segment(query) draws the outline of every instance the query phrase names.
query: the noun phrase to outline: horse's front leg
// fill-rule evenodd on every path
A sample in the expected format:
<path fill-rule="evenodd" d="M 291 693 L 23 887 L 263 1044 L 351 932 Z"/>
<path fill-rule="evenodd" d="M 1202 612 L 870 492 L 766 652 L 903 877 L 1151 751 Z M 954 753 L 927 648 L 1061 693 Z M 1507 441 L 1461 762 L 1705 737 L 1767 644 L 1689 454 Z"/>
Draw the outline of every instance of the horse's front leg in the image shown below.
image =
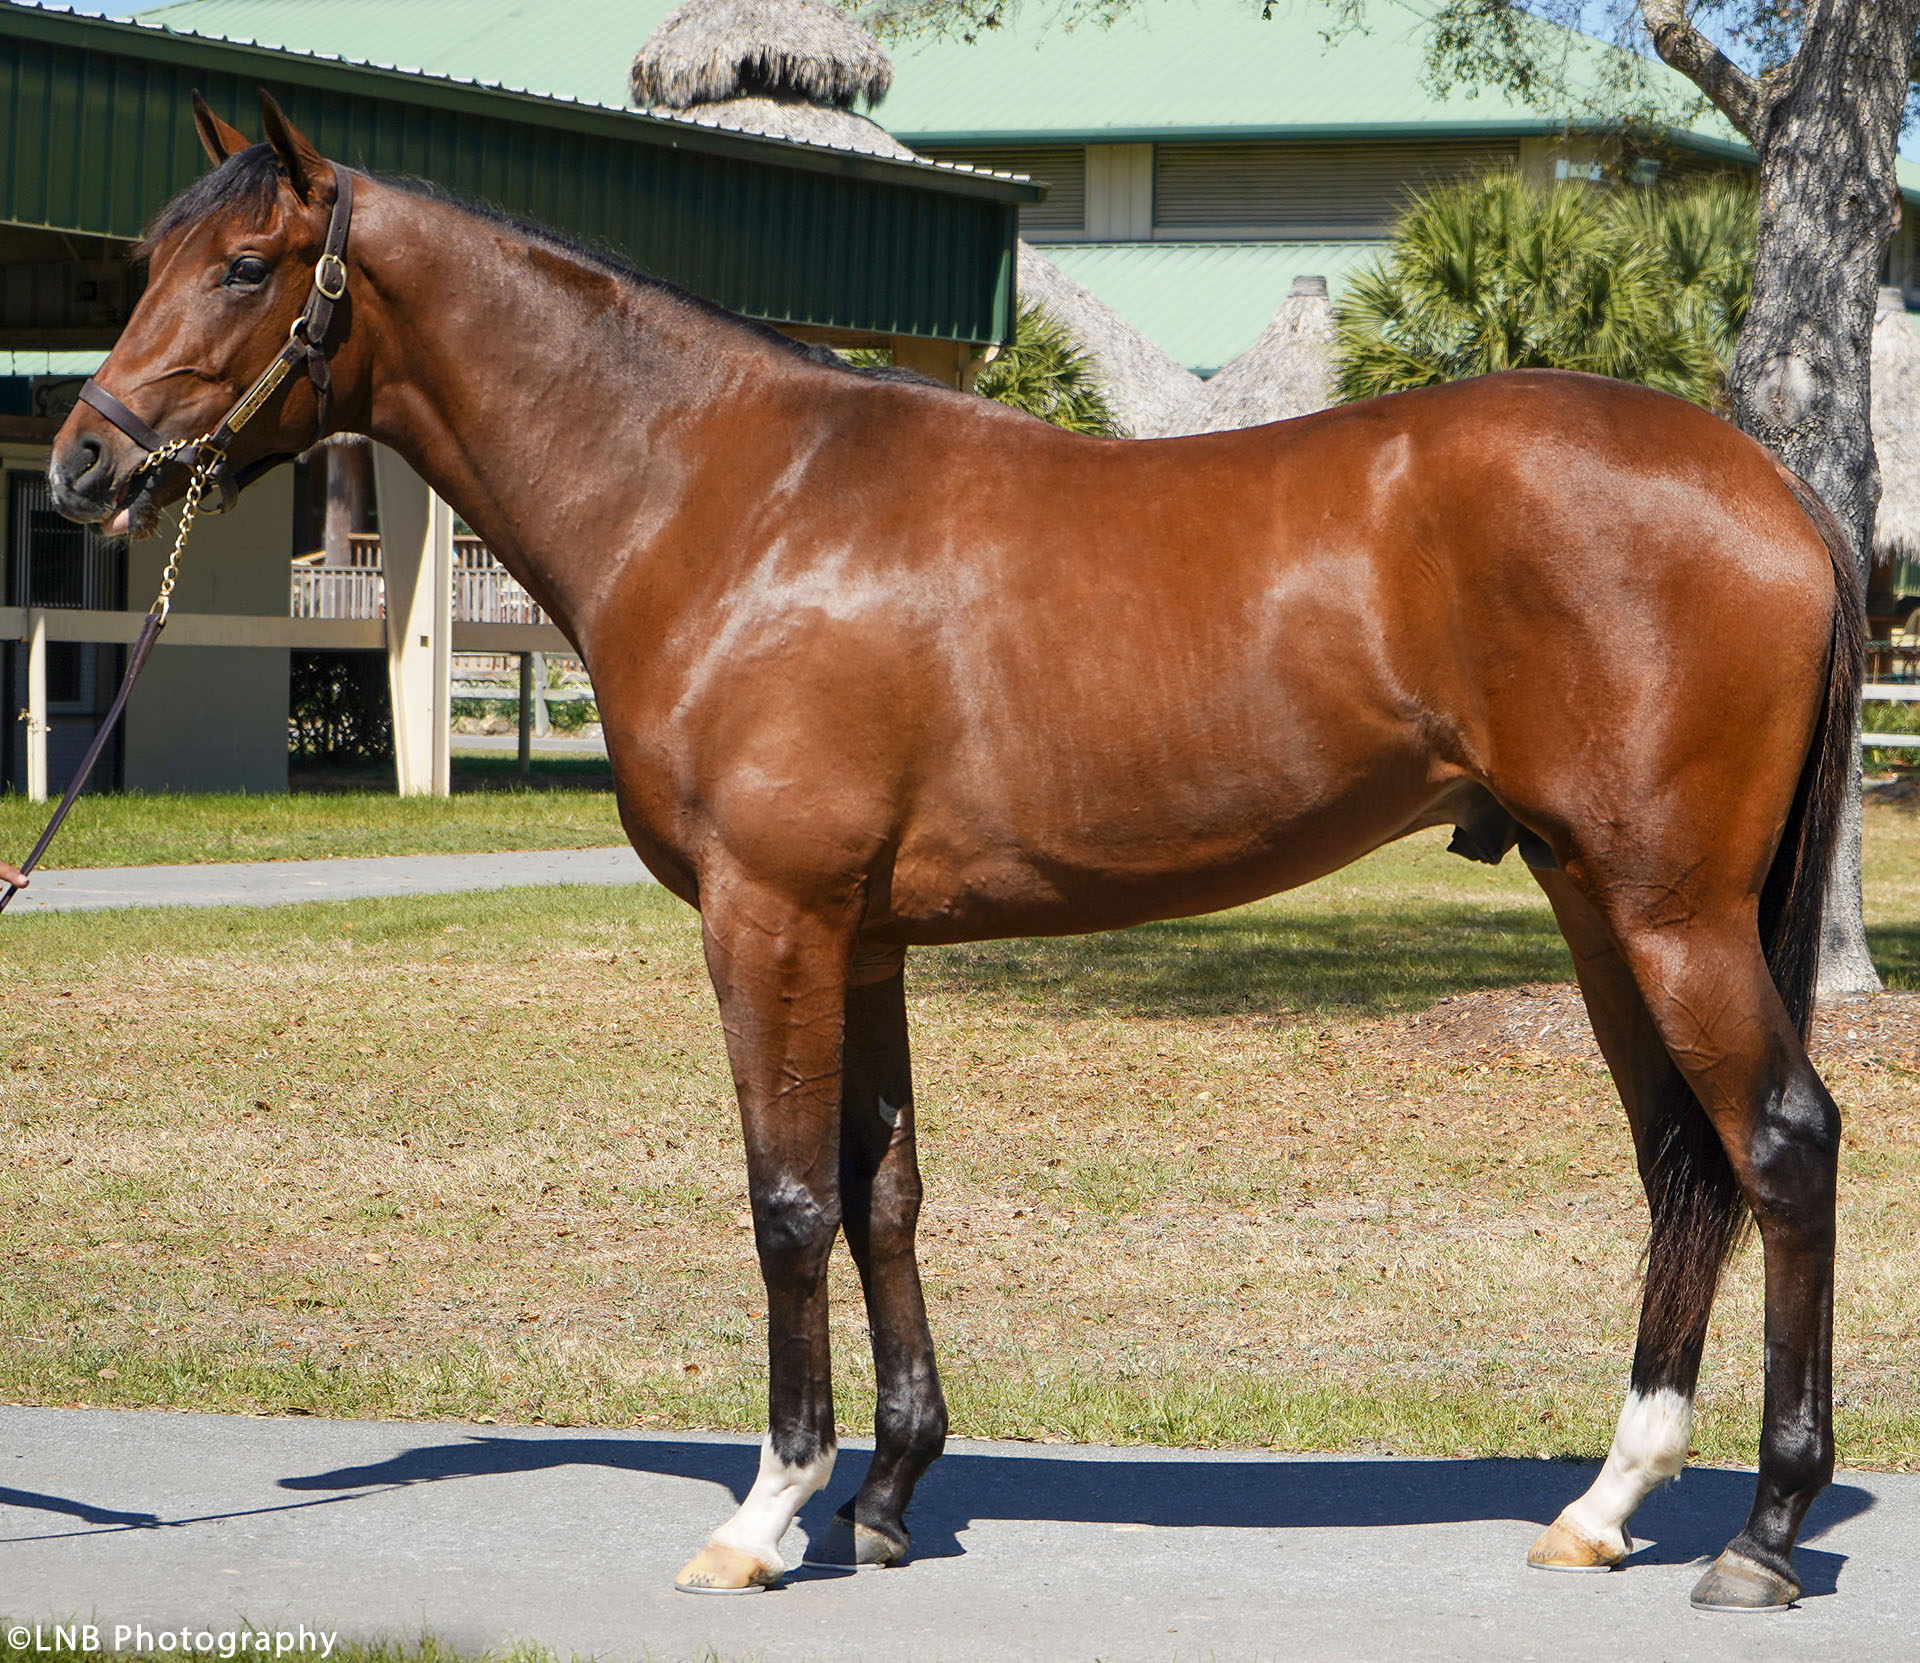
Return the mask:
<path fill-rule="evenodd" d="M 676 1577 L 676 1587 L 699 1592 L 741 1591 L 770 1584 L 786 1569 L 777 1546 L 803 1504 L 831 1478 L 836 1448 L 829 1351 L 826 1269 L 841 1217 L 839 1126 L 843 1031 L 853 921 L 838 908 L 806 905 L 759 885 L 738 880 L 702 883 L 703 931 L 709 973 L 716 989 L 742 1117 L 756 1242 L 767 1298 L 769 1361 L 769 1430 L 754 1483 L 745 1501 Z"/>
<path fill-rule="evenodd" d="M 897 953 L 884 963 L 862 966 L 848 995 L 841 1125 L 841 1173 L 846 1238 L 862 1279 L 876 1373 L 875 1452 L 859 1491 L 836 1515 L 834 1536 L 813 1551 L 830 1562 L 870 1565 L 896 1563 L 911 1546 L 903 1516 L 918 1480 L 944 1447 L 948 1419 L 934 1357 L 914 1243 L 922 1192 L 916 1153 L 903 963 Z"/>

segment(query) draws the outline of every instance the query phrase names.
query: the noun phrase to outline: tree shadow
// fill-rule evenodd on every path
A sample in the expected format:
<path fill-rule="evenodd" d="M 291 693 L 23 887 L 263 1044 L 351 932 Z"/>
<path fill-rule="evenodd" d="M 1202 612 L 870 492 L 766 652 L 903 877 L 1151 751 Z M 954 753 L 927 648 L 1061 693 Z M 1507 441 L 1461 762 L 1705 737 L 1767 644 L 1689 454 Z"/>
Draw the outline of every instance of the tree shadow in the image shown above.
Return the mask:
<path fill-rule="evenodd" d="M 1888 988 L 1920 990 L 1920 923 L 1870 925 L 1867 931 L 1870 954 Z"/>
<path fill-rule="evenodd" d="M 993 941 L 918 952 L 909 971 L 915 992 L 1024 998 L 1058 1014 L 1166 1017 L 1312 1013 L 1370 1017 L 1423 1009 L 1445 996 L 1573 979 L 1571 960 L 1548 910 L 1410 898 L 1406 903 L 1354 905 L 1308 915 L 1264 906 L 1144 925 L 1094 936 Z"/>

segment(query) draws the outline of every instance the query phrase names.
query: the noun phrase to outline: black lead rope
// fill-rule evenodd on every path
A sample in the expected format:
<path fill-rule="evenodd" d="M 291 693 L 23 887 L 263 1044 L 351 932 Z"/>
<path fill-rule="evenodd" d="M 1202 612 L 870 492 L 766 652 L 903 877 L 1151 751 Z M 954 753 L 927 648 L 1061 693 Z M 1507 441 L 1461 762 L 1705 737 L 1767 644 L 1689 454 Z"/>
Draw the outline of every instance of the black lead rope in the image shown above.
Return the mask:
<path fill-rule="evenodd" d="M 19 870 L 23 878 L 31 875 L 82 791 L 105 748 L 123 711 L 132 687 L 154 646 L 165 621 L 165 614 L 157 609 L 149 612 L 134 646 L 116 696 L 50 821 Z M 20 887 L 8 882 L 0 894 L 0 912 L 4 911 Z"/>
<path fill-rule="evenodd" d="M 20 870 L 23 878 L 30 876 L 80 794 L 111 737 L 134 684 L 167 621 L 179 565 L 201 498 L 210 484 L 217 485 L 229 504 L 239 488 L 226 462 L 236 434 L 254 416 L 296 363 L 304 362 L 317 397 L 320 436 L 325 436 L 331 388 L 326 342 L 336 305 L 346 295 L 347 277 L 344 255 L 353 205 L 352 173 L 335 163 L 336 200 L 306 306 L 294 322 L 282 350 L 209 434 L 197 440 L 168 441 L 92 378 L 82 387 L 79 397 L 148 452 L 134 475 L 192 453 L 191 477 L 182 506 L 181 521 L 157 597 L 136 640 L 116 696 L 51 819 Z M 21 886 L 7 882 L 0 897 L 2 912 Z"/>

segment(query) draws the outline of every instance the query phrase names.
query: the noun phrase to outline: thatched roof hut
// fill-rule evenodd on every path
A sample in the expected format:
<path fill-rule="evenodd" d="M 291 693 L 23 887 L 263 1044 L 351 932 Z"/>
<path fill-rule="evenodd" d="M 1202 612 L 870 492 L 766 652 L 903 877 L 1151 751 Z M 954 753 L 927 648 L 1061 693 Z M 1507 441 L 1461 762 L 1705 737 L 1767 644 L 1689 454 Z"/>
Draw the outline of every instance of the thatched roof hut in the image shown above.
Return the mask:
<path fill-rule="evenodd" d="M 1088 354 L 1124 434 L 1131 437 L 1158 437 L 1195 431 L 1194 420 L 1205 383 L 1022 240 L 1017 245 L 1016 287 L 1023 303 L 1035 303 L 1049 313 Z"/>
<path fill-rule="evenodd" d="M 1920 340 L 1899 288 L 1883 288 L 1871 344 L 1871 425 L 1882 478 L 1882 492 L 1875 529 L 1876 564 L 1903 553 L 1908 559 L 1920 553 Z"/>
<path fill-rule="evenodd" d="M 656 117 L 728 129 L 901 160 L 915 160 L 917 155 L 877 124 L 854 112 L 795 99 L 745 97 L 691 106 L 683 111 L 657 105 L 646 112 Z"/>
<path fill-rule="evenodd" d="M 914 153 L 850 107 L 859 98 L 878 104 L 892 82 L 892 65 L 881 44 L 849 16 L 821 0 L 686 0 L 662 21 L 635 57 L 629 78 L 632 101 L 653 115 L 898 159 L 914 159 Z"/>
<path fill-rule="evenodd" d="M 678 109 L 745 98 L 797 100 L 847 110 L 861 97 L 871 106 L 881 102 L 892 82 L 892 64 L 877 40 L 849 16 L 823 0 L 686 0 L 665 17 L 636 55 L 630 75 L 631 96 L 636 106 Z"/>
<path fill-rule="evenodd" d="M 1206 381 L 1193 431 L 1208 432 L 1258 425 L 1320 410 L 1333 402 L 1331 354 L 1333 327 L 1326 278 L 1317 276 L 1295 277 L 1290 293 L 1255 343 Z"/>

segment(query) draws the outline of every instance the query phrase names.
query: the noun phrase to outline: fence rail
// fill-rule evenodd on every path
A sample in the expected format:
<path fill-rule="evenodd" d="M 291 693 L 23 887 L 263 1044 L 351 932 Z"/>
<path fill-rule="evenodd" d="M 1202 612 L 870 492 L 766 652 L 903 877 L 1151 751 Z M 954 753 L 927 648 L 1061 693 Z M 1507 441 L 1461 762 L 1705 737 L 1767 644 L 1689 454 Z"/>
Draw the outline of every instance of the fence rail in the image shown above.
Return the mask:
<path fill-rule="evenodd" d="M 290 616 L 297 619 L 347 619 L 378 620 L 385 617 L 384 576 L 376 569 L 304 566 L 296 562 L 292 567 Z"/>
<path fill-rule="evenodd" d="M 1920 703 L 1920 683 L 1869 683 L 1862 687 L 1862 702 Z M 1920 749 L 1920 733 L 1894 733 L 1878 734 L 1863 729 L 1860 746 L 1864 749 Z"/>
<path fill-rule="evenodd" d="M 350 537 L 348 566 L 321 566 L 318 555 L 295 558 L 291 567 L 290 617 L 302 619 L 384 619 L 386 612 L 385 584 L 378 536 L 356 533 Z M 459 534 L 454 538 L 453 619 L 462 623 L 524 625 L 545 625 L 551 621 L 522 586 L 500 565 L 477 537 Z"/>

